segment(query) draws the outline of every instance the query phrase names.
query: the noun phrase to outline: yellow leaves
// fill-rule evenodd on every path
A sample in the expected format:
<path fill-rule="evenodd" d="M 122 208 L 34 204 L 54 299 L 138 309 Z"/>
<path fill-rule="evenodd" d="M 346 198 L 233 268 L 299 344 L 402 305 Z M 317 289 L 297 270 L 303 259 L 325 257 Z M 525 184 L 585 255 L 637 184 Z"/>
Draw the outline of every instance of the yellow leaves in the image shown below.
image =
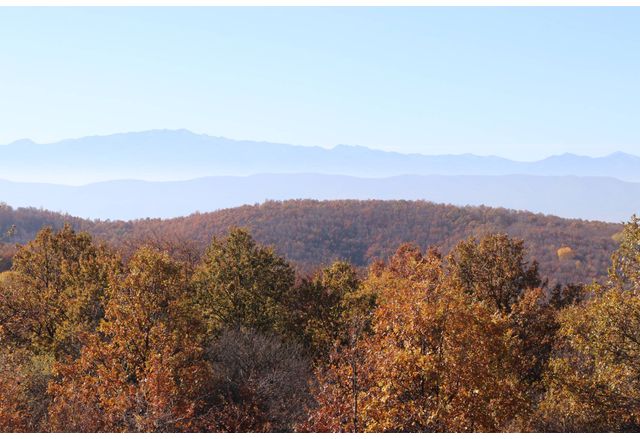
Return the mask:
<path fill-rule="evenodd" d="M 99 332 L 82 351 L 80 358 L 59 370 L 61 385 L 55 384 L 50 387 L 50 393 L 57 396 L 50 410 L 52 426 L 74 425 L 77 431 L 173 431 L 180 428 L 179 421 L 190 416 L 193 397 L 204 382 L 204 373 L 194 371 L 186 375 L 181 374 L 189 368 L 202 368 L 199 328 L 191 325 L 190 315 L 183 310 L 189 290 L 184 288 L 184 271 L 165 254 L 143 247 L 130 260 L 124 277 L 115 280 L 110 287 L 109 301 L 106 307 L 107 320 L 99 328 Z M 101 413 L 96 420 L 84 420 L 86 409 Z M 85 410 L 78 410 L 78 406 L 85 406 Z M 191 379 L 197 377 L 198 385 Z"/>
<path fill-rule="evenodd" d="M 359 393 L 351 394 L 347 391 L 340 395 L 342 403 L 336 404 L 335 387 L 329 405 L 352 407 L 357 398 L 359 422 L 365 431 L 494 431 L 503 427 L 522 411 L 521 391 L 509 356 L 513 354 L 511 344 L 512 336 L 504 315 L 496 313 L 483 303 L 475 302 L 447 282 L 440 257 L 431 254 L 424 258 L 408 246 L 400 251 L 389 267 L 380 267 L 375 278 L 365 281 L 375 283 L 380 303 L 374 313 L 373 333 L 359 341 L 356 350 L 365 354 L 357 358 L 358 369 L 366 370 L 368 380 L 358 377 Z M 338 361 L 349 362 L 354 360 L 345 349 Z M 345 374 L 342 379 L 354 378 L 353 371 L 344 368 Z"/>
<path fill-rule="evenodd" d="M 51 229 L 43 229 L 32 242 L 20 248 L 15 257 L 11 274 L 4 278 L 0 314 L 10 314 L 15 341 L 29 339 L 34 350 L 51 352 L 58 356 L 67 355 L 77 355 L 81 344 L 82 334 L 95 328 L 102 314 L 104 294 L 107 286 L 107 273 L 115 270 L 115 259 L 102 248 L 93 244 L 91 238 L 85 234 L 77 234 L 67 226 L 55 234 Z"/>
<path fill-rule="evenodd" d="M 575 252 L 571 247 L 565 246 L 557 249 L 556 253 L 559 260 L 564 260 L 573 259 L 575 256 Z"/>
<path fill-rule="evenodd" d="M 310 351 L 316 367 L 313 394 L 315 401 L 300 431 L 511 431 L 537 427 L 562 430 L 620 430 L 640 425 L 640 298 L 634 286 L 632 240 L 625 234 L 626 251 L 618 257 L 618 282 L 590 288 L 593 298 L 585 302 L 581 289 L 549 290 L 539 284 L 536 265 L 524 263 L 522 243 L 500 236 L 462 243 L 447 261 L 434 251 L 423 254 L 414 246 L 402 246 L 388 264 L 378 263 L 362 283 L 348 263 L 338 263 L 293 285 L 293 268 L 269 249 L 257 245 L 247 233 L 236 231 L 225 241 L 215 241 L 195 275 L 167 254 L 144 246 L 122 265 L 82 236 L 66 230 L 59 234 L 46 232 L 18 253 L 15 270 L 0 280 L 0 338 L 0 429 L 32 429 L 41 424 L 52 430 L 103 431 L 285 430 L 291 428 L 307 403 L 310 366 L 305 357 Z M 305 342 L 305 353 L 294 340 Z"/>
<path fill-rule="evenodd" d="M 553 360 L 545 377 L 548 390 L 540 409 L 541 417 L 554 428 L 564 431 L 618 431 L 632 425 L 638 425 L 640 409 L 640 319 L 640 298 L 634 290 L 634 274 L 627 271 L 632 267 L 626 263 L 640 252 L 640 248 L 632 249 L 633 238 L 638 230 L 637 219 L 626 227 L 622 234 L 621 249 L 613 259 L 612 282 L 607 288 L 597 285 L 592 286 L 593 299 L 564 309 L 559 316 L 561 343 L 559 347 L 562 357 Z"/>
<path fill-rule="evenodd" d="M 0 272 L 0 285 L 6 284 L 6 283 L 10 282 L 13 275 L 13 272 L 9 271 L 3 271 L 5 272 Z"/>

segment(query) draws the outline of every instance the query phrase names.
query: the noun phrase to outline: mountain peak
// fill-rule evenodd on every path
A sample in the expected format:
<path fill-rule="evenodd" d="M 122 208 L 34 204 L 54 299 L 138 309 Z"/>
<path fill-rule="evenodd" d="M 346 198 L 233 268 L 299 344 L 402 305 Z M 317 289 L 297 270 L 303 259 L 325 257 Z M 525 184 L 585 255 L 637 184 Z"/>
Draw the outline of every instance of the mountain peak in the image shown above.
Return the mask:
<path fill-rule="evenodd" d="M 622 159 L 638 159 L 638 156 L 633 155 L 622 151 L 617 151 L 612 153 L 605 157 L 611 158 Z"/>
<path fill-rule="evenodd" d="M 36 143 L 32 140 L 28 138 L 23 138 L 25 139 L 19 139 L 9 144 L 8 146 L 24 146 L 35 145 Z"/>

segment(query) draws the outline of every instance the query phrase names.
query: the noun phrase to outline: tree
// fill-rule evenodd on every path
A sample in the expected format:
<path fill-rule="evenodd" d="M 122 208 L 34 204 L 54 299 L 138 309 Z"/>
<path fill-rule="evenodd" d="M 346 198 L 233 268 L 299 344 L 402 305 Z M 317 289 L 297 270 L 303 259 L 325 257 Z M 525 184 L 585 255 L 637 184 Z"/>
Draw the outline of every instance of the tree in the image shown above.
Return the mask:
<path fill-rule="evenodd" d="M 211 334 L 221 331 L 225 328 L 251 328 L 265 332 L 285 333 L 289 317 L 286 312 L 285 305 L 294 283 L 295 276 L 293 268 L 281 257 L 275 254 L 272 248 L 259 246 L 246 231 L 233 228 L 224 240 L 214 238 L 195 274 L 195 282 L 197 286 L 197 298 Z"/>
<path fill-rule="evenodd" d="M 530 264 L 525 261 L 524 241 L 510 238 L 503 234 L 484 236 L 478 243 L 473 237 L 458 244 L 454 249 L 448 259 L 451 274 L 461 285 L 463 291 L 478 300 L 486 301 L 490 305 L 502 312 L 508 313 L 526 290 L 540 287 L 542 283 L 538 273 L 538 266 L 535 261 Z"/>
<path fill-rule="evenodd" d="M 0 354 L 0 432 L 4 433 L 37 431 L 41 426 L 40 422 L 44 417 L 39 415 L 38 411 L 42 406 L 42 399 L 34 398 L 35 387 L 43 381 L 37 379 L 43 375 L 29 370 L 30 360 L 29 353 L 24 350 L 12 349 L 1 349 Z M 46 399 L 45 401 L 45 412 L 46 410 Z"/>
<path fill-rule="evenodd" d="M 43 229 L 32 242 L 20 248 L 14 257 L 12 270 L 0 287 L 0 322 L 10 340 L 18 345 L 27 346 L 35 353 L 48 353 L 58 358 L 64 355 L 78 356 L 82 334 L 94 331 L 104 313 L 104 301 L 108 275 L 117 269 L 116 259 L 103 247 L 96 246 L 89 235 L 75 232 L 67 224 L 61 231 L 55 232 L 48 228 Z"/>
<path fill-rule="evenodd" d="M 538 428 L 553 431 L 640 431 L 640 300 L 638 278 L 640 266 L 640 237 L 638 219 L 633 217 L 623 230 L 619 250 L 613 254 L 610 282 L 606 285 L 593 284 L 591 288 L 592 299 L 578 303 L 561 311 L 559 333 L 561 337 L 545 378 L 547 392 L 540 408 Z"/>
<path fill-rule="evenodd" d="M 432 250 L 425 257 L 413 246 L 402 246 L 387 266 L 375 267 L 364 287 L 376 290 L 379 305 L 374 311 L 371 335 L 365 335 L 354 344 L 336 353 L 333 362 L 319 372 L 317 394 L 318 408 L 312 412 L 304 428 L 331 431 L 404 431 L 408 432 L 449 431 L 497 431 L 508 428 L 514 420 L 524 412 L 526 405 L 518 373 L 518 343 L 510 334 L 508 321 L 483 302 L 474 301 L 446 279 L 440 255 Z"/>
<path fill-rule="evenodd" d="M 619 288 L 627 291 L 640 292 L 640 217 L 633 215 L 630 221 L 626 224 L 620 237 L 619 248 L 613 253 L 611 267 L 609 271 L 611 281 L 618 285 Z"/>
<path fill-rule="evenodd" d="M 507 318 L 510 329 L 519 342 L 520 356 L 520 378 L 528 385 L 531 401 L 537 401 L 544 388 L 541 383 L 543 372 L 551 356 L 559 325 L 557 321 L 557 308 L 549 301 L 547 292 L 541 288 L 526 290 L 516 303 L 512 305 L 512 309 Z"/>
<path fill-rule="evenodd" d="M 0 347 L 0 354 L 7 365 L 0 372 L 0 393 L 5 393 L 7 400 L 0 402 L 0 411 L 13 412 L 20 416 L 21 422 L 14 421 L 16 430 L 40 431 L 46 427 L 48 405 L 51 401 L 46 392 L 55 361 L 68 357 L 77 358 L 88 334 L 95 330 L 104 313 L 104 305 L 109 275 L 118 269 L 116 259 L 103 247 L 95 245 L 89 235 L 76 233 L 67 225 L 57 233 L 48 228 L 43 229 L 32 242 L 20 248 L 14 258 L 12 270 L 4 274 L 0 286 L 0 338 L 4 344 Z"/>
<path fill-rule="evenodd" d="M 207 356 L 213 370 L 216 396 L 216 413 L 207 429 L 214 431 L 233 432 L 279 432 L 292 431 L 294 425 L 300 421 L 310 397 L 308 385 L 310 377 L 310 364 L 301 347 L 291 340 L 282 340 L 276 336 L 260 333 L 250 329 L 234 329 L 226 331 L 213 343 L 208 351 Z"/>
<path fill-rule="evenodd" d="M 424 254 L 416 244 L 403 244 L 387 262 L 374 262 L 364 276 L 351 264 L 341 260 L 297 279 L 295 269 L 271 248 L 257 244 L 246 231 L 235 229 L 224 239 L 215 239 L 200 261 L 192 244 L 157 235 L 151 246 L 135 244 L 123 256 L 66 226 L 57 232 L 44 228 L 33 241 L 18 248 L 11 271 L 0 273 L 0 431 L 149 432 L 253 431 L 436 432 L 491 431 L 640 431 L 640 220 L 634 217 L 615 238 L 621 245 L 612 257 L 609 281 L 590 285 L 557 285 L 551 290 L 541 279 L 535 262 L 528 263 L 523 242 L 501 234 L 462 242 L 446 257 L 432 247 Z"/>
<path fill-rule="evenodd" d="M 166 253 L 160 253 L 148 248 L 141 248 L 129 261 L 125 274 L 112 280 L 106 312 L 97 334 L 92 336 L 79 359 L 56 367 L 57 380 L 49 386 L 49 392 L 54 399 L 50 412 L 51 428 L 57 431 L 150 431 L 154 432 L 191 430 L 198 428 L 198 419 L 204 409 L 201 404 L 206 398 L 210 374 L 201 345 L 204 332 L 195 318 L 197 314 L 191 307 L 190 291 L 181 266 L 170 259 Z"/>
<path fill-rule="evenodd" d="M 347 343 L 349 336 L 349 328 L 353 315 L 358 308 L 367 307 L 367 303 L 372 304 L 371 298 L 368 299 L 359 294 L 360 281 L 356 271 L 352 265 L 343 261 L 337 261 L 322 270 L 314 276 L 302 279 L 294 289 L 290 297 L 290 302 L 287 306 L 292 314 L 294 327 L 291 332 L 295 334 L 301 334 L 303 343 L 314 358 L 319 359 L 326 359 L 329 352 L 335 345 Z"/>

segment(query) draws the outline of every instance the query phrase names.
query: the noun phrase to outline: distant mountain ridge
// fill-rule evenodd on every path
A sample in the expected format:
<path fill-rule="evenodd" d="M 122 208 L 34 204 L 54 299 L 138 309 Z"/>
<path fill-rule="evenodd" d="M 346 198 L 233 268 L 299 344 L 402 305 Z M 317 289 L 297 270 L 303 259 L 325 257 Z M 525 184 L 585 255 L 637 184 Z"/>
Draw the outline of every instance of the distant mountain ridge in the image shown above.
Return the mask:
<path fill-rule="evenodd" d="M 342 199 L 365 200 L 424 200 L 461 206 L 487 205 L 554 215 L 562 217 L 619 222 L 628 220 L 633 213 L 640 213 L 640 183 L 625 182 L 608 177 L 573 177 L 516 175 L 496 176 L 430 176 L 410 175 L 381 178 L 364 178 L 339 175 L 309 174 L 260 174 L 246 177 L 210 177 L 184 181 L 166 182 L 149 182 L 133 180 L 123 180 L 91 184 L 83 186 L 71 186 L 0 181 L 0 200 L 17 207 L 40 207 L 81 217 L 106 219 L 167 218 L 187 215 L 197 211 L 204 212 L 273 200 L 279 201 L 297 199 L 338 200 Z"/>
<path fill-rule="evenodd" d="M 358 177 L 388 177 L 402 175 L 498 175 L 587 176 L 611 177 L 626 181 L 640 182 L 640 157 L 623 153 L 616 153 L 603 157 L 591 157 L 565 154 L 531 162 L 520 162 L 494 156 L 405 154 L 372 149 L 360 146 L 339 145 L 331 149 L 264 142 L 234 140 L 198 134 L 185 130 L 152 130 L 148 131 L 71 139 L 49 144 L 38 144 L 26 139 L 0 146 L 0 178 L 13 181 L 76 184 L 114 180 L 131 179 L 159 181 L 192 179 L 213 176 L 243 176 L 265 173 L 279 174 L 293 173 L 337 174 Z"/>

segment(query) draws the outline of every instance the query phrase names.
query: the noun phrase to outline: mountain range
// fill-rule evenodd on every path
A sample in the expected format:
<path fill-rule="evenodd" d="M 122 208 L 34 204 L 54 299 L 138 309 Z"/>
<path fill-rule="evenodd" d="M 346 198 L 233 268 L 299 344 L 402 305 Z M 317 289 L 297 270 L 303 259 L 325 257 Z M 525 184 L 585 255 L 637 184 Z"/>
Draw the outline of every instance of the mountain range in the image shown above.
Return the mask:
<path fill-rule="evenodd" d="M 619 222 L 640 211 L 640 157 L 620 152 L 597 158 L 565 154 L 531 162 L 515 161 L 493 156 L 404 154 L 377 150 L 364 147 L 339 145 L 331 149 L 229 139 L 196 134 L 186 130 L 153 130 L 140 132 L 87 137 L 40 145 L 27 139 L 0 146 L 0 201 L 19 207 L 41 207 L 82 217 L 104 219 L 167 218 L 273 200 L 304 199 L 333 200 L 339 199 L 422 200 L 460 205 L 482 205 L 522 210 L 573 218 Z"/>
<path fill-rule="evenodd" d="M 152 217 L 165 218 L 187 215 L 196 211 L 202 212 L 273 200 L 306 199 L 329 200 L 345 199 L 364 200 L 374 199 L 385 200 L 425 200 L 462 206 L 469 205 L 482 205 L 514 209 L 574 218 L 619 222 L 628 220 L 632 214 L 640 212 L 640 183 L 625 182 L 607 177 L 568 177 L 515 175 L 505 176 L 403 176 L 380 178 L 365 178 L 337 175 L 311 174 L 261 174 L 247 177 L 211 177 L 175 182 L 149 182 L 134 180 L 122 180 L 76 186 L 0 181 L 0 200 L 17 207 L 41 207 L 86 218 L 115 219 L 128 219 Z"/>
<path fill-rule="evenodd" d="M 263 173 L 295 173 L 336 174 L 371 178 L 404 175 L 493 175 L 588 176 L 611 177 L 626 181 L 640 182 L 640 157 L 619 152 L 603 157 L 591 157 L 565 154 L 531 162 L 514 161 L 494 156 L 405 154 L 376 150 L 360 146 L 339 145 L 331 149 L 252 141 L 241 141 L 192 133 L 186 130 L 152 130 L 150 131 L 86 137 L 45 144 L 37 144 L 27 139 L 0 146 L 0 178 L 13 181 L 53 183 L 77 185 L 111 180 L 132 179 L 158 181 L 185 180 L 213 176 L 244 176 Z"/>

